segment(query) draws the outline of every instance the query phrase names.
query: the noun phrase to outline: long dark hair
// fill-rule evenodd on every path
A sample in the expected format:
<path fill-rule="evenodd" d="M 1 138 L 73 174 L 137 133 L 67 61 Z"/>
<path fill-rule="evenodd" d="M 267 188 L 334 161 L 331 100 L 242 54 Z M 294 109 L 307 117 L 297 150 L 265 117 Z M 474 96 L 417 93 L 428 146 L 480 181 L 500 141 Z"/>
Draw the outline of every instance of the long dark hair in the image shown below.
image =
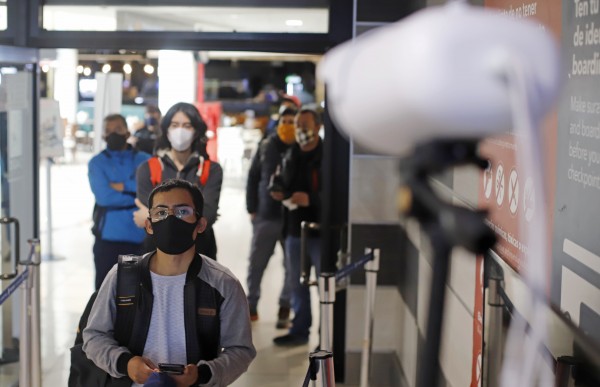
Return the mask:
<path fill-rule="evenodd" d="M 156 150 L 163 149 L 171 149 L 171 144 L 167 136 L 168 130 L 174 115 L 178 112 L 184 113 L 189 119 L 195 133 L 191 147 L 193 151 L 197 151 L 203 157 L 208 158 L 206 147 L 206 134 L 207 126 L 196 107 L 190 103 L 180 102 L 172 106 L 163 117 L 160 124 L 162 134 L 157 141 Z"/>

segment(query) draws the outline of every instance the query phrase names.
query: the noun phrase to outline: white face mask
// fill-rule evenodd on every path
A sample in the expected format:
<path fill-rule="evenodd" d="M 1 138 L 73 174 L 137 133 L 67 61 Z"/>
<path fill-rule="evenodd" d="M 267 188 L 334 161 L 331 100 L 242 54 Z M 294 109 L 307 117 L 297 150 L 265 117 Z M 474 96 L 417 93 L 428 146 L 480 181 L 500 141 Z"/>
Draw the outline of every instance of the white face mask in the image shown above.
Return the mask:
<path fill-rule="evenodd" d="M 302 147 L 306 146 L 307 145 L 314 140 L 314 134 L 313 130 L 309 130 L 305 131 L 304 130 L 300 128 L 296 128 L 295 133 L 295 137 L 298 144 Z"/>
<path fill-rule="evenodd" d="M 194 134 L 193 130 L 186 129 L 182 127 L 176 127 L 168 130 L 167 136 L 171 144 L 171 147 L 177 151 L 184 151 L 190 148 L 193 140 Z"/>

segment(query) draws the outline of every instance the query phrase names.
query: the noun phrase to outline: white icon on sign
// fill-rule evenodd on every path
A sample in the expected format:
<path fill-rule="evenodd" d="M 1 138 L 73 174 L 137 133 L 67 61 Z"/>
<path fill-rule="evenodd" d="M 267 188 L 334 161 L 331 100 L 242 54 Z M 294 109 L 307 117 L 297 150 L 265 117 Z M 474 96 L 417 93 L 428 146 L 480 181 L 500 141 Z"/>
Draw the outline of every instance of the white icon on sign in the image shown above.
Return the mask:
<path fill-rule="evenodd" d="M 508 192 L 509 203 L 510 211 L 513 215 L 517 213 L 519 198 L 519 184 L 517 172 L 515 169 L 512 169 L 510 174 Z"/>
<path fill-rule="evenodd" d="M 534 215 L 535 211 L 535 192 L 532 179 L 529 176 L 526 181 L 524 189 L 523 206 L 526 220 L 529 222 L 531 221 Z"/>
<path fill-rule="evenodd" d="M 500 206 L 502 205 L 504 197 L 505 189 L 505 183 L 504 170 L 502 165 L 500 163 L 496 172 L 495 183 L 495 187 L 496 203 Z"/>
<path fill-rule="evenodd" d="M 488 166 L 486 169 L 483 174 L 483 184 L 484 194 L 486 199 L 489 199 L 491 195 L 493 182 L 493 173 L 492 171 L 491 164 L 490 162 Z"/>

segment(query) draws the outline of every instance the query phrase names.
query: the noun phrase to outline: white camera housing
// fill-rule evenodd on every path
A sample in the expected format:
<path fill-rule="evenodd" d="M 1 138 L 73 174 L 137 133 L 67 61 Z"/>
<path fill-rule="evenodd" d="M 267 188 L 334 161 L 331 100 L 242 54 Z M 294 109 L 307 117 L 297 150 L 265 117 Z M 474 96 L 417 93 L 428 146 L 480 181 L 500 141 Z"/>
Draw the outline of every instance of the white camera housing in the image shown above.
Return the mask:
<path fill-rule="evenodd" d="M 325 55 L 318 68 L 318 75 L 324 80 L 327 87 L 327 107 L 335 123 L 356 142 L 375 151 L 392 155 L 403 155 L 418 143 L 434 138 L 479 138 L 510 130 L 512 121 L 508 88 L 505 75 L 516 64 L 524 78 L 530 117 L 535 120 L 541 119 L 553 105 L 560 87 L 558 50 L 553 37 L 540 25 L 531 20 L 515 19 L 502 15 L 499 11 L 470 6 L 461 2 L 452 2 L 444 6 L 427 8 L 391 25 L 377 29 L 333 49 Z"/>

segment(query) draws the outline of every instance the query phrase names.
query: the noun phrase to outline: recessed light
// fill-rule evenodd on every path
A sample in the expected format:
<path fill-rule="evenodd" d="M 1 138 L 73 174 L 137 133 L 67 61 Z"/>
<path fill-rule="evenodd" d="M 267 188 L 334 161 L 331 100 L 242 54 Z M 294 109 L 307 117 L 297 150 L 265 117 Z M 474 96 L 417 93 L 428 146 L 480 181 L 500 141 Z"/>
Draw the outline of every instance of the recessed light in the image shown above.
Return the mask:
<path fill-rule="evenodd" d="M 285 23 L 287 26 L 294 27 L 298 27 L 303 25 L 303 21 L 302 20 L 292 19 L 288 19 L 290 20 L 286 20 Z"/>

